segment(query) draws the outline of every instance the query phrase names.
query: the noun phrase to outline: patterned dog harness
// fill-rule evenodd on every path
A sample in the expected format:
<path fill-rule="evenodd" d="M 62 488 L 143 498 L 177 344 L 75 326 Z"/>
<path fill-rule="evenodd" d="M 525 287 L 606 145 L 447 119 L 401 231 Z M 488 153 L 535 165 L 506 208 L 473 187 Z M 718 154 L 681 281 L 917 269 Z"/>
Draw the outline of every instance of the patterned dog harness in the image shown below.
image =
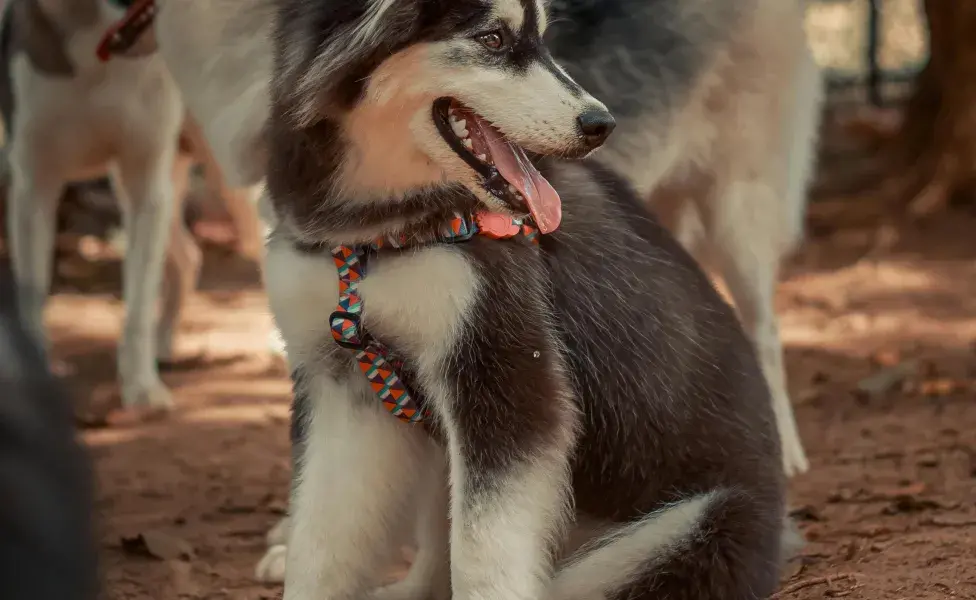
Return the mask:
<path fill-rule="evenodd" d="M 330 315 L 330 327 L 334 339 L 339 346 L 354 351 L 358 366 L 368 380 L 372 389 L 387 410 L 403 422 L 420 423 L 429 414 L 397 373 L 403 368 L 403 361 L 393 356 L 388 347 L 371 336 L 362 325 L 363 302 L 358 289 L 366 274 L 366 255 L 381 248 L 402 249 L 408 245 L 408 239 L 387 237 L 366 245 L 356 246 L 338 246 L 330 250 L 339 276 L 339 300 L 337 309 Z M 456 216 L 434 242 L 455 243 L 469 240 L 476 235 L 482 235 L 495 239 L 507 239 L 522 235 L 531 243 L 538 244 L 538 231 L 531 226 L 494 213 L 481 213 L 472 217 Z"/>

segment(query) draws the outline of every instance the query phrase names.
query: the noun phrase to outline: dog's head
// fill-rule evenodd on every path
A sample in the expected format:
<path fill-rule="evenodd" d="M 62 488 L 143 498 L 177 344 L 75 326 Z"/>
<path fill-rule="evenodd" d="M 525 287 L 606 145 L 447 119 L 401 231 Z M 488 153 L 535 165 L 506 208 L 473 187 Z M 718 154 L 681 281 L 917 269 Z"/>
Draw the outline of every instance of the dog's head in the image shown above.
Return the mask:
<path fill-rule="evenodd" d="M 526 153 L 580 159 L 604 143 L 615 124 L 605 106 L 582 89 L 553 60 L 542 41 L 547 15 L 542 0 L 279 0 L 273 113 L 287 115 L 291 127 L 310 128 L 325 120 L 336 125 L 349 149 L 334 182 L 342 192 L 361 198 L 392 196 L 445 183 L 465 185 L 486 207 L 519 215 L 530 212 L 543 233 L 556 228 L 560 215 L 559 195 L 531 164 Z"/>

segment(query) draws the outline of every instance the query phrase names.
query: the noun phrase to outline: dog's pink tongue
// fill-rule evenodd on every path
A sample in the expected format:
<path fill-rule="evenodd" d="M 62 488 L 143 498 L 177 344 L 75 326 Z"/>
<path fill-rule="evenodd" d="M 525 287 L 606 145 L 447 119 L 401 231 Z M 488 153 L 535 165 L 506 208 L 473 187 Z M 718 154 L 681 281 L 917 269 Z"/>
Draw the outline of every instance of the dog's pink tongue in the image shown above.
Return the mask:
<path fill-rule="evenodd" d="M 561 201 L 559 195 L 549 182 L 531 163 L 522 148 L 503 139 L 496 129 L 478 117 L 477 123 L 489 147 L 492 160 L 502 176 L 521 193 L 540 233 L 547 234 L 557 229 L 561 220 Z"/>

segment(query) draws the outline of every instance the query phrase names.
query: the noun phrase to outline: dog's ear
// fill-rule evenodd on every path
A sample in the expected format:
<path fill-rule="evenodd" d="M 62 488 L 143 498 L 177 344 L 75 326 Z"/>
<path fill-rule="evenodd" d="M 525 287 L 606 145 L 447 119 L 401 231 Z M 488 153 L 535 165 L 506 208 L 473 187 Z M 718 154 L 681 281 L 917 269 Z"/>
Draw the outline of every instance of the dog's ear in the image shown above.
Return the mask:
<path fill-rule="evenodd" d="M 305 127 L 348 107 L 360 97 L 370 74 L 381 62 L 403 47 L 411 38 L 418 24 L 418 0 L 332 0 L 324 2 L 283 2 L 278 17 L 275 54 L 276 60 L 274 95 L 275 101 L 284 107 L 298 126 Z"/>

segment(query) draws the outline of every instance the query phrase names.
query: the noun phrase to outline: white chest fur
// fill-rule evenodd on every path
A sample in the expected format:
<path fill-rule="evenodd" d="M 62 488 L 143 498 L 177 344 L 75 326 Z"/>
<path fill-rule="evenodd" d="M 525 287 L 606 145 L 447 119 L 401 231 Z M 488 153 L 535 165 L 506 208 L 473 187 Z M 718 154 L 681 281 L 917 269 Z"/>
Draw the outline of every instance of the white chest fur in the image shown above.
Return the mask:
<path fill-rule="evenodd" d="M 373 334 L 417 362 L 417 369 L 432 368 L 441 361 L 459 337 L 476 299 L 481 281 L 469 259 L 456 247 L 443 245 L 397 253 L 390 251 L 371 258 L 367 275 L 359 287 L 364 304 L 363 325 Z M 293 366 L 306 363 L 317 355 L 321 344 L 330 341 L 329 316 L 336 308 L 339 296 L 337 271 L 330 255 L 301 253 L 288 240 L 275 238 L 269 243 L 265 281 L 272 310 L 288 348 L 288 356 Z"/>

